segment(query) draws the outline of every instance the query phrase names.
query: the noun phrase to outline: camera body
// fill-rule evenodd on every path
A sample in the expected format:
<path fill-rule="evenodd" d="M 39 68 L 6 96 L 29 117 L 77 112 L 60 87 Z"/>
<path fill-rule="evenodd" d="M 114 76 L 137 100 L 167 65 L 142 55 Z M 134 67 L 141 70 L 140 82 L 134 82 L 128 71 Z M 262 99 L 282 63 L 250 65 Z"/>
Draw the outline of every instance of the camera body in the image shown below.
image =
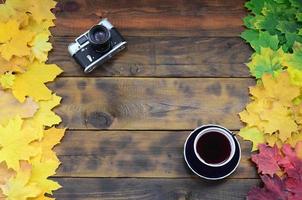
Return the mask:
<path fill-rule="evenodd" d="M 119 52 L 125 48 L 127 43 L 123 37 L 119 32 L 107 19 L 102 19 L 100 23 L 94 26 L 89 30 L 77 38 L 76 38 L 74 43 L 72 43 L 68 46 L 68 50 L 70 54 L 76 61 L 78 63 L 84 68 L 84 72 L 87 73 L 91 72 L 92 70 L 101 65 L 107 61 Z"/>

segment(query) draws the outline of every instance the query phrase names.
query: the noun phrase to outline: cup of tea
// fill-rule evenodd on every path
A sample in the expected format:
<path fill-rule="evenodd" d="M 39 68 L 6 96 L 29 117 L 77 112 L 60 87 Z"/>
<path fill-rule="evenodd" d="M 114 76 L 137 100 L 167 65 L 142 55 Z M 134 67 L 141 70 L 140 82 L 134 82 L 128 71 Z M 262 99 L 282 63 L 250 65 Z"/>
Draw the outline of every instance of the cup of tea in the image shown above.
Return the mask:
<path fill-rule="evenodd" d="M 197 175 L 203 178 L 211 180 L 215 180 L 222 179 L 228 176 L 233 173 L 238 166 L 240 161 L 241 156 L 241 152 L 240 145 L 237 139 L 233 133 L 229 130 L 224 127 L 218 125 L 210 124 L 199 127 L 190 133 L 184 145 L 184 157 L 187 164 L 190 169 Z"/>

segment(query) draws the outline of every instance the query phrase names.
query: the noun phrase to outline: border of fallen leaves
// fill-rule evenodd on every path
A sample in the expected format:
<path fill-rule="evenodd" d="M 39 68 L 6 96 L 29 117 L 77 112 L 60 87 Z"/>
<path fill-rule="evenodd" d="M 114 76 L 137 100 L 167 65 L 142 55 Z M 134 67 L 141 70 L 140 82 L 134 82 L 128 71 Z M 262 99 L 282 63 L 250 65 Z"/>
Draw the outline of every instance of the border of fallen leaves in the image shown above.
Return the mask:
<path fill-rule="evenodd" d="M 62 119 L 51 110 L 60 104 L 61 98 L 47 88 L 45 84 L 54 80 L 62 71 L 56 64 L 46 64 L 48 57 L 48 53 L 52 48 L 49 38 L 51 35 L 50 28 L 54 26 L 55 15 L 50 11 L 55 8 L 56 2 L 52 0 L 7 0 L 0 3 L 0 122 L 0 199 L 15 200 L 52 200 L 52 192 L 62 187 L 56 182 L 48 178 L 55 175 L 56 171 L 60 164 L 60 162 L 53 148 L 59 144 L 65 133 L 65 129 L 56 128 L 54 125 L 58 125 Z"/>
<path fill-rule="evenodd" d="M 273 200 L 277 199 L 286 200 L 302 200 L 302 2 L 298 0 L 250 0 L 245 3 L 245 7 L 251 12 L 243 19 L 244 23 L 247 29 L 240 35 L 255 51 L 251 57 L 250 62 L 246 64 L 252 74 L 257 79 L 257 84 L 249 88 L 251 100 L 244 110 L 239 114 L 240 119 L 247 125 L 238 132 L 242 138 L 253 143 L 251 151 L 259 151 L 252 155 L 252 160 L 256 165 L 260 176 L 263 183 L 263 187 L 253 187 L 247 195 L 247 200 Z"/>

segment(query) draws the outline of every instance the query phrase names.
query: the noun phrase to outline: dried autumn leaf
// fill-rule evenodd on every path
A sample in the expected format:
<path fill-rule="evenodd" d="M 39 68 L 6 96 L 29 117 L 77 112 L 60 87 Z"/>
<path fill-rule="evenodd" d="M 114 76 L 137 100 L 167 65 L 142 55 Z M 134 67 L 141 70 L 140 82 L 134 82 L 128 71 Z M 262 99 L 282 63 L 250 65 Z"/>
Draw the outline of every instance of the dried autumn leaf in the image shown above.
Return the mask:
<path fill-rule="evenodd" d="M 12 170 L 7 168 L 6 164 L 3 162 L 1 163 L 0 164 L 0 199 L 4 199 L 4 195 L 1 188 L 2 187 L 9 181 L 11 177 L 15 175 L 15 172 Z"/>
<path fill-rule="evenodd" d="M 265 74 L 262 78 L 262 80 L 264 88 L 262 95 L 265 96 L 269 97 L 273 100 L 276 100 L 286 106 L 291 106 L 292 104 L 293 99 L 299 96 L 300 94 L 300 89 L 299 87 L 292 84 L 290 80 L 289 76 L 287 72 L 283 72 L 278 75 L 278 76 L 274 78 L 270 75 L 269 74 Z M 258 98 L 262 98 L 259 95 Z"/>
<path fill-rule="evenodd" d="M 261 119 L 260 117 L 260 113 L 261 113 L 267 109 L 269 109 L 271 106 L 271 101 L 269 101 L 266 99 L 258 99 L 260 100 L 256 100 L 250 103 L 246 106 L 246 110 L 238 114 L 243 122 L 248 123 L 246 124 L 251 127 L 253 126 L 257 126 L 263 133 L 264 129 L 263 127 L 267 125 L 268 122 Z"/>
<path fill-rule="evenodd" d="M 48 160 L 41 162 L 37 160 L 35 160 L 31 162 L 32 166 L 32 173 L 29 181 L 36 184 L 36 185 L 42 192 L 42 194 L 46 193 L 48 194 L 52 194 L 52 190 L 53 191 L 58 189 L 62 187 L 56 182 L 48 179 L 48 177 L 52 176 L 54 175 L 56 170 L 60 164 L 58 161 L 52 160 Z"/>
<path fill-rule="evenodd" d="M 28 96 L 33 97 L 35 101 L 43 100 L 47 100 L 51 99 L 52 95 L 52 93 L 45 85 L 45 83 L 52 81 L 56 78 L 56 76 L 60 74 L 62 71 L 57 65 L 51 64 L 39 63 L 35 61 L 34 63 L 30 64 L 26 73 L 17 75 L 16 76 L 15 82 L 12 88 L 14 96 L 21 102 L 23 102 L 24 101 L 26 96 Z"/>
<path fill-rule="evenodd" d="M 282 146 L 280 155 L 276 145 L 274 148 L 264 145 L 260 148 L 265 148 L 265 155 L 260 151 L 256 158 L 262 157 L 261 159 L 257 159 L 256 163 L 259 170 L 265 166 L 271 165 L 270 167 L 269 167 L 273 176 L 261 176 L 264 186 L 263 188 L 255 188 L 250 191 L 248 195 L 248 199 L 262 199 L 274 197 L 278 199 L 299 199 L 302 195 L 302 160 L 298 158 L 297 152 L 287 144 Z M 276 174 L 280 168 L 283 173 L 282 177 L 280 179 Z M 274 160 L 272 165 L 271 164 L 272 160 Z"/>
<path fill-rule="evenodd" d="M 18 34 L 19 30 L 19 23 L 15 20 L 10 20 L 7 22 L 0 22 L 0 43 L 5 43 L 9 41 Z"/>
<path fill-rule="evenodd" d="M 274 200 L 278 199 L 278 198 L 277 194 L 275 194 L 271 192 L 264 188 L 254 187 L 248 192 L 247 196 L 247 200 Z"/>
<path fill-rule="evenodd" d="M 59 162 L 58 158 L 57 158 L 56 154 L 53 150 L 54 147 L 59 144 L 64 135 L 65 129 L 58 129 L 54 127 L 44 131 L 43 139 L 40 141 L 35 142 L 32 144 L 38 148 L 41 148 L 41 154 L 39 154 L 34 158 L 43 161 L 49 160 L 53 160 Z"/>
<path fill-rule="evenodd" d="M 290 145 L 286 144 L 282 146 L 282 153 L 284 154 L 284 158 L 278 162 L 280 166 L 282 166 L 283 167 L 285 172 L 287 173 L 288 177 L 294 178 L 299 180 L 302 181 L 302 160 L 299 159 L 295 151 L 295 150 L 292 149 Z"/>
<path fill-rule="evenodd" d="M 290 114 L 291 114 L 289 110 L 284 106 L 278 102 L 274 102 L 271 109 L 265 110 L 260 114 L 260 118 L 263 120 L 269 122 L 263 127 L 265 133 L 273 133 L 278 131 L 279 133 L 279 137 L 283 142 L 290 138 L 292 133 L 298 131 L 298 127 L 293 118 Z"/>
<path fill-rule="evenodd" d="M 269 48 L 261 48 L 260 53 L 254 53 L 251 58 L 251 61 L 246 65 L 248 66 L 250 70 L 252 75 L 256 77 L 257 79 L 261 78 L 264 74 L 268 73 L 274 75 L 275 75 L 280 72 L 283 68 L 282 61 L 282 57 L 284 53 L 282 49 L 280 49 L 277 51 L 275 51 Z"/>
<path fill-rule="evenodd" d="M 44 62 L 47 60 L 48 52 L 49 51 L 53 48 L 52 47 L 51 43 L 48 42 L 49 38 L 48 39 L 49 35 L 46 33 L 41 33 L 37 35 L 36 35 L 34 39 L 30 44 L 32 47 L 33 56 L 39 60 L 40 62 Z"/>
<path fill-rule="evenodd" d="M 284 182 L 277 176 L 275 175 L 272 177 L 270 177 L 266 175 L 261 175 L 260 177 L 264 184 L 264 187 L 262 188 L 255 187 L 251 189 L 248 194 L 247 199 L 248 200 L 287 200 L 288 193 L 287 193 Z"/>
<path fill-rule="evenodd" d="M 17 171 L 16 177 L 11 178 L 5 185 L 1 187 L 2 190 L 7 199 L 12 200 L 26 200 L 29 198 L 37 197 L 41 192 L 41 190 L 37 187 L 35 183 L 30 183 L 31 171 L 31 165 L 27 164 L 23 164 L 21 169 Z"/>
<path fill-rule="evenodd" d="M 18 57 L 26 56 L 30 55 L 30 49 L 28 45 L 28 44 L 32 39 L 34 35 L 32 32 L 27 31 L 23 30 L 19 30 L 12 38 L 12 39 L 7 42 L 0 45 L 0 52 L 3 58 L 7 60 L 8 61 L 14 56 L 20 56 Z"/>
<path fill-rule="evenodd" d="M 19 162 L 22 160 L 28 160 L 39 152 L 30 144 L 37 139 L 38 139 L 37 134 L 29 130 L 22 130 L 22 124 L 23 122 L 20 117 L 16 117 L 8 122 L 7 126 L 0 126 L 0 162 L 5 162 L 9 168 L 13 169 L 17 171 L 21 168 Z"/>
<path fill-rule="evenodd" d="M 59 105 L 61 100 L 61 97 L 57 96 L 54 93 L 49 100 L 41 101 L 39 101 L 39 108 L 37 112 L 35 114 L 33 118 L 27 120 L 26 123 L 39 124 L 45 126 L 50 126 L 55 125 L 61 122 L 61 118 L 52 111 L 52 109 Z"/>
<path fill-rule="evenodd" d="M 0 4 L 0 19 L 5 22 L 13 18 L 19 20 L 17 21 L 22 22 L 25 20 L 27 20 L 26 17 L 27 17 L 26 12 L 27 12 L 26 8 L 30 6 L 29 1 L 19 0 L 6 0 L 4 4 Z"/>
<path fill-rule="evenodd" d="M 36 0 L 30 0 L 31 4 L 31 6 L 27 9 L 31 14 L 32 18 L 36 20 L 39 24 L 40 23 L 44 20 L 51 20 L 55 19 L 55 15 L 50 11 L 55 7 L 56 3 L 55 1 L 51 0 L 40 0 L 39 4 L 34 1 Z"/>
<path fill-rule="evenodd" d="M 277 147 L 281 147 L 283 144 L 284 143 L 280 140 L 279 135 L 279 133 L 275 133 L 273 134 L 265 134 L 264 137 L 267 144 L 272 147 L 276 145 Z"/>
<path fill-rule="evenodd" d="M 0 83 L 3 89 L 7 89 L 11 88 L 14 83 L 15 78 L 15 74 L 14 76 L 11 72 L 8 72 L 2 75 L 0 75 Z"/>
<path fill-rule="evenodd" d="M 10 60 L 10 61 L 5 60 L 5 59 L 0 56 L 0 74 L 4 74 L 6 72 L 20 72 L 20 73 L 24 72 L 27 67 L 29 63 L 29 60 L 25 57 L 19 57 L 13 56 Z"/>
<path fill-rule="evenodd" d="M 292 133 L 291 139 L 290 137 L 286 142 L 286 143 L 292 145 L 290 146 L 295 147 L 299 141 L 302 141 L 302 133 Z"/>
<path fill-rule="evenodd" d="M 253 144 L 252 151 L 258 150 L 258 145 L 264 143 L 265 143 L 265 141 L 264 134 L 256 127 L 245 127 L 240 130 L 239 134 L 244 140 L 248 140 L 252 142 Z"/>
<path fill-rule="evenodd" d="M 287 69 L 288 72 L 290 77 L 291 77 L 291 81 L 294 85 L 301 86 L 302 86 L 302 70 L 295 69 L 295 68 L 290 67 L 288 68 Z"/>
<path fill-rule="evenodd" d="M 38 23 L 34 20 L 31 18 L 33 17 L 29 18 L 29 22 L 28 26 L 25 27 L 25 29 L 38 34 L 39 33 L 44 33 L 48 35 L 49 36 L 51 35 L 51 31 L 50 33 L 49 28 L 54 26 L 55 25 L 53 21 L 54 20 L 43 20 L 42 22 Z"/>
<path fill-rule="evenodd" d="M 4 124 L 8 122 L 9 120 L 14 118 L 17 115 L 21 117 L 22 118 L 28 118 L 34 116 L 34 115 L 38 109 L 38 104 L 35 102 L 30 98 L 26 98 L 26 100 L 22 103 L 16 100 L 14 96 L 9 92 L 5 92 L 1 90 L 0 91 L 0 99 L 1 97 L 0 105 L 1 109 L 0 110 L 0 124 Z"/>
<path fill-rule="evenodd" d="M 52 109 L 58 105 L 59 105 L 61 98 L 53 94 L 51 99 L 46 101 L 39 101 L 39 108 L 38 110 L 32 118 L 28 119 L 24 122 L 24 127 L 27 127 L 35 129 L 39 137 L 39 139 L 43 139 L 44 128 L 45 126 L 49 126 L 49 127 L 53 125 L 58 124 L 61 122 L 61 118 L 52 111 Z"/>
<path fill-rule="evenodd" d="M 259 147 L 259 154 L 256 154 L 252 155 L 252 161 L 256 163 L 258 167 L 258 172 L 263 174 L 267 174 L 271 176 L 271 177 L 280 170 L 278 163 L 280 159 L 282 159 L 281 155 L 280 154 L 279 150 L 276 145 L 272 148 L 263 144 L 260 144 Z"/>
<path fill-rule="evenodd" d="M 299 113 L 300 106 L 302 112 L 302 106 L 298 103 L 300 105 L 296 105 L 295 101 L 299 98 L 301 94 L 300 87 L 293 85 L 287 72 L 282 72 L 274 77 L 272 75 L 268 74 L 263 75 L 262 80 L 255 86 L 250 88 L 250 93 L 252 96 L 253 101 L 246 106 L 246 109 L 239 114 L 241 120 L 246 123 L 248 127 L 256 127 L 259 131 L 263 133 L 264 143 L 268 143 L 272 147 L 276 144 L 279 146 L 286 142 L 290 142 L 294 146 L 295 140 L 291 139 L 292 136 L 297 137 L 296 135 L 299 131 L 299 122 L 302 117 Z"/>

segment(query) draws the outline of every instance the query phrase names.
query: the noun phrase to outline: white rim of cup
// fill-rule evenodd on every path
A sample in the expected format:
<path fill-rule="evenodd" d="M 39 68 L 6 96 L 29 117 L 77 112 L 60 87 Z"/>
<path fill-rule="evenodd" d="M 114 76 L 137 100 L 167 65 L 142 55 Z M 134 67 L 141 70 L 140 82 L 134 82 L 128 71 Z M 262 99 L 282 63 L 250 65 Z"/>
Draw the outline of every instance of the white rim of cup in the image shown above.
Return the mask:
<path fill-rule="evenodd" d="M 183 152 L 185 161 L 187 165 L 193 173 L 194 173 L 198 176 L 207 180 L 220 180 L 225 178 L 232 174 L 237 168 L 239 165 L 241 158 L 241 149 L 240 144 L 237 139 L 238 138 L 234 137 L 238 145 L 239 151 L 239 158 L 237 163 L 233 170 L 229 173 L 224 176 L 216 178 L 211 178 L 204 176 L 203 176 L 198 173 L 191 167 L 189 162 L 188 161 L 186 157 L 186 147 L 188 140 L 191 136 L 196 131 L 204 127 L 211 126 L 220 127 L 218 128 L 227 129 L 219 125 L 213 124 L 205 124 L 207 125 L 203 125 L 199 127 L 198 127 L 191 132 L 187 138 L 184 144 L 184 148 Z"/>
<path fill-rule="evenodd" d="M 220 167 L 228 163 L 234 157 L 235 151 L 235 147 L 236 149 L 235 143 L 231 134 L 223 129 L 215 127 L 210 127 L 208 128 L 207 128 L 198 133 L 194 140 L 194 152 L 198 159 L 203 163 L 208 166 L 213 167 Z M 214 164 L 208 163 L 201 158 L 197 150 L 197 143 L 200 138 L 200 137 L 209 132 L 217 132 L 221 134 L 227 138 L 229 142 L 231 149 L 231 151 L 229 157 L 224 161 L 220 163 Z"/>

